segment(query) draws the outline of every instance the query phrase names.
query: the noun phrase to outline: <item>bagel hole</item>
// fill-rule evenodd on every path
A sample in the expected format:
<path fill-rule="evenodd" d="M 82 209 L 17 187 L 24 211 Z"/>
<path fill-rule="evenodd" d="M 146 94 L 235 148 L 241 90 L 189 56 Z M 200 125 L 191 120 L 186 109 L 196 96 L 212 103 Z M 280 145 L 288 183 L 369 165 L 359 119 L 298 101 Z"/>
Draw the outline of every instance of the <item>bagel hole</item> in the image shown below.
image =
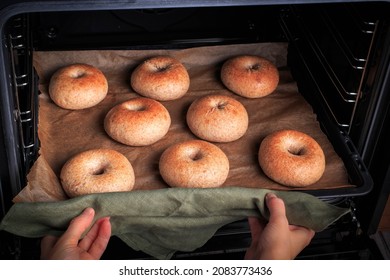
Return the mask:
<path fill-rule="evenodd" d="M 147 109 L 148 108 L 144 105 L 138 104 L 140 105 L 136 104 L 138 105 L 131 104 L 129 104 L 125 107 L 129 110 L 134 111 L 146 111 Z"/>
<path fill-rule="evenodd" d="M 163 66 L 156 66 L 157 72 L 163 72 L 168 70 L 171 66 L 172 65 L 165 65 Z"/>
<path fill-rule="evenodd" d="M 72 73 L 71 76 L 71 77 L 76 79 L 84 77 L 86 74 L 86 72 L 79 70 L 77 71 Z"/>
<path fill-rule="evenodd" d="M 200 160 L 203 156 L 201 152 L 202 151 L 197 150 L 199 151 L 195 151 L 190 155 L 190 159 L 194 161 Z"/>
<path fill-rule="evenodd" d="M 290 147 L 288 150 L 289 153 L 296 156 L 300 156 L 305 154 L 305 149 L 302 147 Z"/>
<path fill-rule="evenodd" d="M 219 102 L 216 107 L 218 108 L 216 109 L 223 110 L 228 104 L 228 102 Z"/>
<path fill-rule="evenodd" d="M 102 167 L 98 167 L 98 168 L 93 170 L 92 173 L 92 175 L 97 175 L 95 176 L 103 175 L 105 173 L 106 167 L 104 166 L 100 166 Z"/>
<path fill-rule="evenodd" d="M 261 67 L 262 66 L 258 63 L 251 65 L 249 68 L 250 71 L 258 71 Z"/>
<path fill-rule="evenodd" d="M 142 105 L 140 105 L 136 107 L 135 106 L 134 111 L 145 111 L 147 109 L 146 106 Z"/>

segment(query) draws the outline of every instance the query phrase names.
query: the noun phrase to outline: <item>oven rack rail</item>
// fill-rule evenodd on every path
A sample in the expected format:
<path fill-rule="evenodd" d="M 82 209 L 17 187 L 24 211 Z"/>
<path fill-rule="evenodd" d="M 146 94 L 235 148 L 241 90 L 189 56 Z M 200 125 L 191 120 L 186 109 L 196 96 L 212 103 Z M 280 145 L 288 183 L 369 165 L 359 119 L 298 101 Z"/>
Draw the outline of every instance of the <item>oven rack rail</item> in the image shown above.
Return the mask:
<path fill-rule="evenodd" d="M 37 107 L 37 94 L 35 94 L 37 87 L 37 83 L 32 65 L 31 42 L 28 19 L 28 15 L 19 15 L 11 19 L 10 22 L 8 37 L 8 44 L 10 52 L 11 87 L 14 101 L 13 117 L 17 125 L 19 141 L 19 147 L 21 156 L 22 168 L 22 172 L 26 175 L 31 167 L 36 158 L 38 148 L 37 129 L 38 116 Z M 17 192 L 21 190 L 13 190 Z"/>
<path fill-rule="evenodd" d="M 290 42 L 297 45 L 311 72 L 313 78 L 318 86 L 321 99 L 326 106 L 327 111 L 341 128 L 348 129 L 352 123 L 354 112 L 361 94 L 361 89 L 365 75 L 365 71 L 370 53 L 370 48 L 375 36 L 375 32 L 377 23 L 375 21 L 365 20 L 354 13 L 350 13 L 348 18 L 353 26 L 354 34 L 356 33 L 360 36 L 359 40 L 363 46 L 354 48 L 350 45 L 352 44 L 345 39 L 345 34 L 339 31 L 340 26 L 340 22 L 335 21 L 334 10 L 330 8 L 326 9 L 318 9 L 315 7 L 302 7 L 290 6 L 281 13 L 280 20 L 281 26 Z M 315 35 L 320 34 L 320 32 L 322 37 L 325 33 L 328 42 L 320 41 L 324 39 Z M 345 66 L 346 71 L 340 72 Z M 340 67 L 340 62 L 344 67 Z"/>
<path fill-rule="evenodd" d="M 311 23 L 303 20 L 302 13 L 312 13 L 311 7 L 305 11 L 298 10 L 305 7 L 294 7 L 287 7 L 280 15 L 280 23 L 289 41 L 289 45 L 287 61 L 293 76 L 297 83 L 299 90 L 305 98 L 312 106 L 320 121 L 321 127 L 331 142 L 336 152 L 343 160 L 345 166 L 348 171 L 349 181 L 356 187 L 352 188 L 341 188 L 330 191 L 325 190 L 307 191 L 310 193 L 325 200 L 331 200 L 335 197 L 361 196 L 370 192 L 373 187 L 373 181 L 354 143 L 350 137 L 348 132 L 352 121 L 354 108 L 357 104 L 357 100 L 348 101 L 341 99 L 339 89 L 334 85 L 339 80 L 332 80 L 332 76 L 321 61 L 322 50 L 317 43 L 307 27 Z M 364 78 L 363 71 L 356 82 L 362 83 Z M 373 38 L 374 34 L 370 33 L 371 41 Z M 366 63 L 367 58 L 361 59 Z"/>

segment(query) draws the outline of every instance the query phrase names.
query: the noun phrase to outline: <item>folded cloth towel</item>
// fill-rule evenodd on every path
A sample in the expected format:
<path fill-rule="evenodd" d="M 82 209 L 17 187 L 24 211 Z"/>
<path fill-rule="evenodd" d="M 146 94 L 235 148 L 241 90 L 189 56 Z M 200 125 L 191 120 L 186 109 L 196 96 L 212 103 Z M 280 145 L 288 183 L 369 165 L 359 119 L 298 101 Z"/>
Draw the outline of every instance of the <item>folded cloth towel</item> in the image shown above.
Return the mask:
<path fill-rule="evenodd" d="M 129 192 L 96 194 L 82 196 L 64 201 L 56 202 L 17 203 L 12 206 L 0 224 L 0 230 L 4 230 L 20 236 L 29 237 L 41 237 L 48 234 L 59 235 L 63 233 L 72 218 L 78 215 L 87 207 L 93 207 L 97 213 L 95 219 L 109 215 L 112 226 L 112 234 L 117 236 L 135 250 L 140 250 L 158 259 L 169 259 L 177 251 L 192 251 L 204 245 L 215 233 L 219 228 L 229 223 L 244 219 L 249 216 L 255 216 L 268 218 L 269 214 L 264 201 L 265 193 L 272 192 L 284 200 L 288 219 L 290 224 L 301 225 L 317 231 L 321 231 L 351 210 L 328 204 L 313 196 L 302 192 L 290 191 L 271 191 L 266 189 L 258 189 L 239 187 L 209 189 L 188 189 L 170 188 L 150 191 L 142 190 Z"/>

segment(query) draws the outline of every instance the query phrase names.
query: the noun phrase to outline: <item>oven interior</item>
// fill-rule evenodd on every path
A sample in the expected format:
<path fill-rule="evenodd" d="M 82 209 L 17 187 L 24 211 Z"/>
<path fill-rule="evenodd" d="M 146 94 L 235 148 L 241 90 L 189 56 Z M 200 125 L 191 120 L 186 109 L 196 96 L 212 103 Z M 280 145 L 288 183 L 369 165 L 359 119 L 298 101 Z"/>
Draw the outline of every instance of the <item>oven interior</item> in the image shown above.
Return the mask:
<path fill-rule="evenodd" d="M 318 235 L 302 254 L 301 258 L 335 258 L 335 252 L 342 258 L 365 258 L 373 256 L 366 251 L 367 237 L 365 233 L 374 211 L 361 213 L 361 205 L 370 194 L 374 200 L 384 191 L 384 182 L 389 160 L 380 169 L 377 162 L 384 159 L 388 152 L 378 152 L 386 139 L 382 137 L 384 123 L 388 121 L 386 113 L 389 102 L 384 93 L 389 50 L 389 4 L 384 2 L 369 2 L 365 3 L 343 3 L 257 6 L 253 5 L 195 7 L 99 9 L 80 8 L 76 10 L 62 11 L 43 6 L 40 11 L 19 13 L 8 18 L 5 22 L 2 33 L 3 69 L 6 73 L 2 79 L 1 131 L 1 156 L 7 160 L 0 162 L 1 177 L 0 186 L 1 216 L 12 206 L 12 199 L 26 184 L 26 177 L 39 152 L 38 125 L 38 79 L 32 64 L 32 51 L 74 50 L 177 49 L 205 46 L 269 42 L 288 42 L 288 65 L 301 93 L 312 106 L 325 133 L 344 162 L 349 173 L 349 178 L 356 188 L 308 191 L 329 203 L 354 208 L 352 214 Z M 241 221 L 223 228 L 199 251 L 188 253 L 178 253 L 174 258 L 240 258 L 251 240 L 246 221 Z M 37 240 L 27 240 L 3 233 L 5 242 L 1 246 L 1 254 L 6 258 L 37 258 Z M 124 250 L 120 241 L 113 238 L 104 258 L 145 258 L 142 253 Z M 369 221 L 362 224 L 361 218 L 365 215 Z M 372 166 L 376 168 L 377 176 L 373 177 Z"/>

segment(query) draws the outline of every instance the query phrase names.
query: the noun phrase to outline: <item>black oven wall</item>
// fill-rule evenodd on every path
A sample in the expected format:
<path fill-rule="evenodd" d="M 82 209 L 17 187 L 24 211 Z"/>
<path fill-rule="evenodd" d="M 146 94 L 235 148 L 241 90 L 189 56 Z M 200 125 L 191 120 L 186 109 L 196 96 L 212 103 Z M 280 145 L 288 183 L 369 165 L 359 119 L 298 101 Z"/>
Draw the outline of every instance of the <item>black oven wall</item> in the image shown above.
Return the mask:
<path fill-rule="evenodd" d="M 136 49 L 167 48 L 181 48 L 210 45 L 274 41 L 285 40 L 277 22 L 280 8 L 276 6 L 258 7 L 244 7 L 233 7 L 161 9 L 146 9 L 124 10 L 39 13 L 34 15 L 34 48 L 38 50 L 91 49 Z"/>
<path fill-rule="evenodd" d="M 366 123 L 363 122 L 360 141 L 361 145 L 361 150 L 375 184 L 375 187 L 371 193 L 364 198 L 358 199 L 361 205 L 361 209 L 365 209 L 361 214 L 364 224 L 366 225 L 368 234 L 375 234 L 377 230 L 381 217 L 390 193 L 390 149 L 387 147 L 390 140 L 389 128 L 390 124 L 390 33 L 389 22 L 387 20 L 378 40 L 376 55 L 373 59 L 373 75 L 369 76 L 369 80 L 366 85 L 366 92 L 373 98 L 364 97 L 367 101 L 367 108 Z"/>
<path fill-rule="evenodd" d="M 13 198 L 27 183 L 26 176 L 38 154 L 39 144 L 37 132 L 38 112 L 37 100 L 38 96 L 37 83 L 32 64 L 32 55 L 31 36 L 29 18 L 25 13 L 11 18 L 7 21 L 2 30 L 2 45 L 1 51 L 2 61 L 1 68 L 2 82 L 1 87 L 2 97 L 1 108 L 2 142 L 4 149 L 0 152 L 4 153 L 4 168 L 2 168 L 2 180 L 4 195 L 8 198 L 1 204 L 8 209 Z"/>
<path fill-rule="evenodd" d="M 282 16 L 282 24 L 291 43 L 289 55 L 290 66 L 302 93 L 311 103 L 324 123 L 331 122 L 337 125 L 339 130 L 350 137 L 363 161 L 373 180 L 373 187 L 371 191 L 354 198 L 357 219 L 364 232 L 370 235 L 375 234 L 390 191 L 389 177 L 390 151 L 387 147 L 389 142 L 388 129 L 389 125 L 390 83 L 390 25 L 388 16 L 390 7 L 388 3 L 377 3 L 377 5 L 369 5 L 361 4 L 351 6 L 352 10 L 344 10 L 341 22 L 334 20 L 336 14 L 342 12 L 345 7 L 330 5 L 324 9 L 309 5 L 289 8 Z M 355 28 L 359 32 L 352 32 Z"/>

